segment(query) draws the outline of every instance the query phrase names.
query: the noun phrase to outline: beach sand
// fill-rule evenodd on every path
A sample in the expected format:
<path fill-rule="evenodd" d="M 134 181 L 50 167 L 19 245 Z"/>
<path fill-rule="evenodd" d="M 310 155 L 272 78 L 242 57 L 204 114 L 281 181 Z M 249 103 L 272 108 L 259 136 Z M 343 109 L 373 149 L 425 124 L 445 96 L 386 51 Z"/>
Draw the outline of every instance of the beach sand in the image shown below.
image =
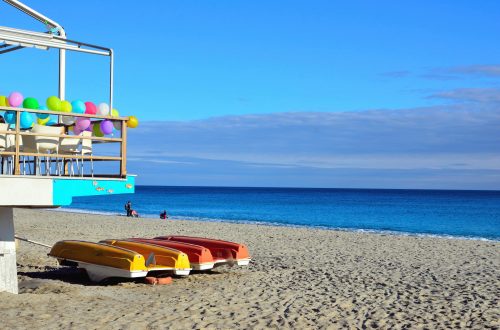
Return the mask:
<path fill-rule="evenodd" d="M 65 239 L 79 239 L 95 241 L 102 239 L 176 234 L 212 237 L 246 243 L 254 259 L 249 267 L 221 267 L 210 273 L 197 273 L 184 278 L 175 278 L 172 285 L 156 286 L 130 281 L 109 285 L 94 285 L 76 270 L 58 267 L 55 259 L 47 257 L 47 248 L 20 242 L 18 252 L 20 295 L 0 293 L 0 317 L 3 329 L 20 328 L 56 328 L 161 329 L 214 328 L 227 329 L 294 328 L 298 329 L 321 328 L 427 328 L 469 328 L 484 329 L 500 327 L 500 243 L 496 242 L 373 234 L 258 225 L 145 219 L 18 209 L 14 214 L 17 235 L 49 244 Z"/>

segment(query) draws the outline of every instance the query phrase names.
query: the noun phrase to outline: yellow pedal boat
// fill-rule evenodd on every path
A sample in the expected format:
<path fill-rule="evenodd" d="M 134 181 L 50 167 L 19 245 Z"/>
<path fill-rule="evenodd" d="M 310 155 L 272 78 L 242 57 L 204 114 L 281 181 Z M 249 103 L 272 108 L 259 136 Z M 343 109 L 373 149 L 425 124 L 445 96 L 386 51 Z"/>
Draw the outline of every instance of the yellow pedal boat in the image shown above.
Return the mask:
<path fill-rule="evenodd" d="M 149 271 L 171 271 L 176 275 L 184 276 L 189 274 L 191 270 L 189 259 L 186 254 L 178 250 L 157 245 L 135 241 L 107 239 L 99 242 L 101 243 L 133 251 L 140 254 L 145 258 L 147 267 Z"/>
<path fill-rule="evenodd" d="M 106 278 L 113 277 L 133 278 L 146 276 L 149 270 L 146 266 L 146 261 L 143 255 L 134 251 L 110 245 L 97 243 L 73 240 L 58 241 L 52 248 L 48 255 L 57 258 L 61 265 L 76 265 L 77 267 L 85 269 L 90 279 L 96 283 Z"/>

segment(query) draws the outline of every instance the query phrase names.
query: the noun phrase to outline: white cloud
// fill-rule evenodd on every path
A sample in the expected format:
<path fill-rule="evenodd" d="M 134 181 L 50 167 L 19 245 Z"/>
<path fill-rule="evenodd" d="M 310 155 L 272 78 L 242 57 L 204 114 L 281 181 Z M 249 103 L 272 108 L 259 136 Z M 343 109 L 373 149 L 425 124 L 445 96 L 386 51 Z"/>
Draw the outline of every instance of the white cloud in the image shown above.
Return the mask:
<path fill-rule="evenodd" d="M 246 166 L 261 167 L 293 167 L 305 169 L 337 169 L 341 168 L 406 170 L 413 169 L 450 169 L 487 170 L 500 168 L 500 111 L 489 109 L 474 110 L 456 106 L 446 108 L 440 107 L 405 110 L 379 110 L 337 113 L 283 113 L 264 115 L 231 116 L 186 122 L 169 122 L 143 123 L 143 130 L 131 131 L 130 154 L 154 162 L 173 163 L 213 161 L 237 162 Z M 156 135 L 154 144 L 143 143 L 151 138 L 152 133 Z"/>

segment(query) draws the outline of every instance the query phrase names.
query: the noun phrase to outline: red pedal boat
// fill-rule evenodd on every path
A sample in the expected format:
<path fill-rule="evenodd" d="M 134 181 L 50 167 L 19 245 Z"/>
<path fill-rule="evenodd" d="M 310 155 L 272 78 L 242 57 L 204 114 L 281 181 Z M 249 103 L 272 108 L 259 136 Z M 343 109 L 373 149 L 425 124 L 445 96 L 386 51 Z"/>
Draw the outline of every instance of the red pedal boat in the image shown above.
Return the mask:
<path fill-rule="evenodd" d="M 202 246 L 210 250 L 216 265 L 228 264 L 233 265 L 244 266 L 248 265 L 251 259 L 247 248 L 245 245 L 237 243 L 225 241 L 206 238 L 185 236 L 161 236 L 154 239 L 173 242 L 179 242 L 192 244 Z"/>

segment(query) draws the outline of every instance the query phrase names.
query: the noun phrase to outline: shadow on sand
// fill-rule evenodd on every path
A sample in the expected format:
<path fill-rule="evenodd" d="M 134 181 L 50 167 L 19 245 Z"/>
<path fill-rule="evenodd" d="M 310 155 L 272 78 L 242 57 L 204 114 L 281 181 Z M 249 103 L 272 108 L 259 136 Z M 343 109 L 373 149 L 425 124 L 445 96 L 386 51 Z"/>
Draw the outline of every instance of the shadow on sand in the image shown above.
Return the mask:
<path fill-rule="evenodd" d="M 19 286 L 21 288 L 34 289 L 38 287 L 43 283 L 48 283 L 44 280 L 57 280 L 72 284 L 76 284 L 80 285 L 89 286 L 116 285 L 126 283 L 144 283 L 144 278 L 109 278 L 97 283 L 90 280 L 85 270 L 74 267 L 60 267 L 56 268 L 52 267 L 45 267 L 45 270 L 41 271 L 18 272 L 18 275 L 25 276 L 29 278 L 20 281 Z M 210 271 L 197 271 L 193 270 L 190 275 L 196 275 L 201 274 L 211 276 L 223 274 L 221 272 L 212 270 Z M 148 276 L 162 277 L 171 276 L 171 277 L 180 279 L 184 277 L 172 276 L 173 274 L 152 272 Z"/>

